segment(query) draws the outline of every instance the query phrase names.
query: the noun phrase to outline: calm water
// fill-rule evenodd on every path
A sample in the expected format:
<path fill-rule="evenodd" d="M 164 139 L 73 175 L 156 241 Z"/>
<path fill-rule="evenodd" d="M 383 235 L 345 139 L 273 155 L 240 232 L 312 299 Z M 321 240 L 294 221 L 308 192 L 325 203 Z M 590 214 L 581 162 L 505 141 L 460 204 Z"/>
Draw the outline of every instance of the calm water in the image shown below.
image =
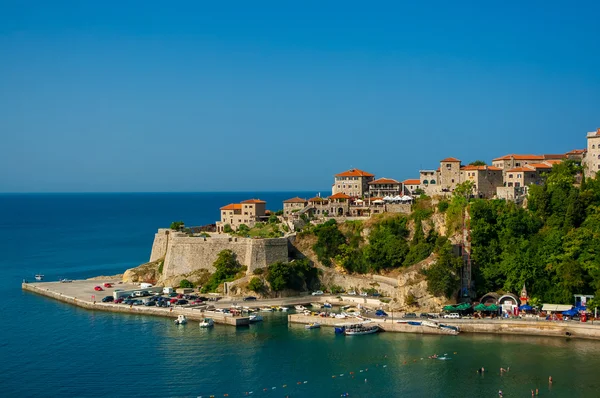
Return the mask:
<path fill-rule="evenodd" d="M 569 341 L 561 339 L 484 336 L 422 336 L 385 333 L 371 336 L 339 337 L 330 329 L 307 331 L 301 327 L 287 326 L 286 317 L 279 314 L 267 315 L 265 323 L 241 329 L 217 326 L 212 330 L 200 330 L 194 323 L 177 327 L 168 319 L 87 311 L 20 291 L 21 278 L 44 272 L 48 281 L 60 277 L 77 278 L 114 274 L 148 260 L 155 229 L 182 218 L 189 226 L 215 222 L 218 206 L 255 196 L 267 200 L 268 207 L 277 209 L 283 199 L 295 196 L 313 196 L 309 193 L 126 194 L 80 195 L 0 195 L 0 263 L 3 300 L 0 334 L 0 356 L 4 361 L 0 382 L 3 396 L 207 396 L 308 397 L 337 397 L 346 392 L 352 397 L 497 397 L 499 389 L 508 397 L 528 397 L 532 388 L 540 388 L 540 396 L 571 397 L 595 397 L 599 395 L 600 342 Z M 452 359 L 447 361 L 423 359 L 434 353 L 447 353 Z M 474 371 L 482 365 L 488 370 L 483 378 Z M 510 372 L 501 377 L 498 370 L 510 366 Z M 553 386 L 548 388 L 548 375 L 553 375 Z"/>

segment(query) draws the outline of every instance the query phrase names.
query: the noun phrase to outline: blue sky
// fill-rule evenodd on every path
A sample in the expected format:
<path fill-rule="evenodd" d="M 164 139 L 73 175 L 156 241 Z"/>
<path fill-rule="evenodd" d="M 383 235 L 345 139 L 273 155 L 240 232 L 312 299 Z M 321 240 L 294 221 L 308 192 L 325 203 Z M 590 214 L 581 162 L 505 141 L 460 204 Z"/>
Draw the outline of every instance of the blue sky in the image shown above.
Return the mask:
<path fill-rule="evenodd" d="M 585 146 L 585 133 L 600 127 L 600 2 L 579 1 L 576 7 L 563 2 L 418 2 L 166 2 L 162 1 L 124 2 L 10 2 L 0 0 L 0 192 L 199 191 L 327 190 L 334 174 L 353 167 L 400 180 L 418 176 L 418 169 L 436 167 L 440 159 L 453 155 L 467 163 L 476 159 L 489 160 L 508 153 L 559 153 Z"/>

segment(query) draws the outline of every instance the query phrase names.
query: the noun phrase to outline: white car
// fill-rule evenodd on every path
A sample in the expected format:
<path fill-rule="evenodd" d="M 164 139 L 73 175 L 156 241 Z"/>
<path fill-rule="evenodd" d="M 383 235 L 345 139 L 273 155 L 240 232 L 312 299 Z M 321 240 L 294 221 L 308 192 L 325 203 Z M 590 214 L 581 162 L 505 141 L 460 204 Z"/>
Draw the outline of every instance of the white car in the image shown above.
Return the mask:
<path fill-rule="evenodd" d="M 322 292 L 324 291 L 319 290 L 311 293 L 313 294 L 311 295 L 316 296 L 325 294 Z"/>
<path fill-rule="evenodd" d="M 369 295 L 365 292 L 361 292 L 360 295 L 361 296 L 366 297 Z"/>
<path fill-rule="evenodd" d="M 457 313 L 448 313 L 443 315 L 443 318 L 459 319 L 461 318 L 459 314 Z"/>
<path fill-rule="evenodd" d="M 356 295 L 357 294 L 356 291 L 353 290 L 347 293 L 349 295 Z"/>

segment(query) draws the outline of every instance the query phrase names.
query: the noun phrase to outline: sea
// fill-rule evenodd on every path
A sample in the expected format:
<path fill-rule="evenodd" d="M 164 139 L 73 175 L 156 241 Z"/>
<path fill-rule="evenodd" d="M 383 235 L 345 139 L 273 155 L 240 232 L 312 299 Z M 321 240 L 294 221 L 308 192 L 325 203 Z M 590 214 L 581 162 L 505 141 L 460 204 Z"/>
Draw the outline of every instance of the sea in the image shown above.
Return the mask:
<path fill-rule="evenodd" d="M 30 396 L 63 397 L 341 397 L 499 397 L 529 397 L 537 388 L 539 396 L 570 397 L 600 397 L 600 342 L 538 337 L 483 335 L 436 336 L 386 333 L 363 336 L 336 336 L 330 328 L 307 330 L 298 325 L 288 325 L 286 316 L 280 313 L 265 314 L 265 322 L 241 328 L 217 325 L 211 330 L 201 330 L 195 322 L 180 326 L 165 318 L 89 311 L 21 290 L 21 282 L 39 273 L 48 281 L 64 278 L 73 279 L 115 274 L 148 261 L 154 234 L 159 227 L 168 227 L 172 221 L 183 220 L 188 226 L 210 224 L 218 218 L 220 206 L 250 198 L 267 200 L 267 208 L 277 210 L 285 198 L 314 196 L 315 192 L 252 192 L 244 193 L 0 194 L 0 279 L 1 299 L 0 356 L 2 363 L 0 374 L 0 395 L 5 397 Z M 434 353 L 447 359 L 429 359 Z M 500 367 L 510 370 L 501 375 Z"/>

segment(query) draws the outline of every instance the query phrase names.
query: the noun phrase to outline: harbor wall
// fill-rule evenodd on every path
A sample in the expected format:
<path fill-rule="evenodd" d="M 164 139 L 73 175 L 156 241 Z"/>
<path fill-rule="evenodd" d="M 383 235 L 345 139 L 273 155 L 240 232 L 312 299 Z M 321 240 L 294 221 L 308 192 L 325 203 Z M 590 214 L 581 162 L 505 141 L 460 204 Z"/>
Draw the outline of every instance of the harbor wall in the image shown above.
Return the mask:
<path fill-rule="evenodd" d="M 239 262 L 247 268 L 247 275 L 252 274 L 255 269 L 262 268 L 279 261 L 288 261 L 288 238 L 255 239 L 229 236 L 225 234 L 213 234 L 209 237 L 197 237 L 166 229 L 159 229 L 155 237 L 150 258 L 151 262 L 164 257 L 162 278 L 164 279 L 190 273 L 200 269 L 204 269 L 210 272 L 214 272 L 213 264 L 220 252 L 224 250 L 230 250 L 235 253 Z"/>

